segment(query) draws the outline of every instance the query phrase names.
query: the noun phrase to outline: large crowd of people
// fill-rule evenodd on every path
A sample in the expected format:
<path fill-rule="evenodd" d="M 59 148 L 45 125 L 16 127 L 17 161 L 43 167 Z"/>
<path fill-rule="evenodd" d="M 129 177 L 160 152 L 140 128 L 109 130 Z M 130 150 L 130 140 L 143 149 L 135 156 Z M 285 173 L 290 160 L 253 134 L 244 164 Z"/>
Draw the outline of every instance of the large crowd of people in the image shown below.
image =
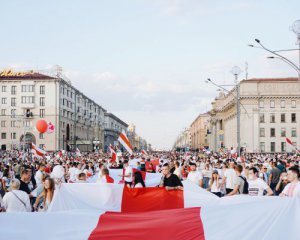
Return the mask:
<path fill-rule="evenodd" d="M 220 197 L 228 197 L 241 194 L 252 196 L 267 196 L 300 197 L 299 166 L 300 156 L 293 154 L 255 154 L 251 153 L 235 158 L 230 153 L 180 152 L 151 152 L 146 155 L 138 153 L 130 156 L 126 153 L 119 154 L 117 161 L 112 161 L 109 153 L 83 153 L 78 154 L 69 152 L 50 153 L 42 158 L 32 157 L 29 152 L 13 151 L 0 151 L 0 212 L 24 212 L 37 211 L 42 212 L 47 210 L 55 194 L 55 189 L 59 188 L 62 183 L 88 183 L 91 178 L 97 175 L 97 182 L 108 183 L 118 183 L 110 174 L 110 169 L 124 169 L 119 177 L 124 181 L 119 182 L 131 188 L 142 188 L 146 187 L 143 176 L 144 172 L 161 174 L 161 180 L 157 187 L 163 187 L 167 190 L 184 190 L 183 181 L 187 180 Z M 131 162 L 136 163 L 134 172 Z"/>

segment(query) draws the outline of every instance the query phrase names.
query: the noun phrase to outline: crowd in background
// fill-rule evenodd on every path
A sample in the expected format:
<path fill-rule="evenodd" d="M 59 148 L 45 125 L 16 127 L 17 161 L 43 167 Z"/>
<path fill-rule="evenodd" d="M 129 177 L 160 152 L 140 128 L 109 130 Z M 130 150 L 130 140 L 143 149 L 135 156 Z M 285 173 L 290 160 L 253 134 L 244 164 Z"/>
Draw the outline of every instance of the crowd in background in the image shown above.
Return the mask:
<path fill-rule="evenodd" d="M 146 186 L 143 176 L 143 172 L 161 174 L 161 180 L 157 187 L 164 187 L 168 190 L 183 190 L 182 181 L 188 180 L 219 197 L 227 197 L 242 194 L 253 196 L 267 196 L 300 197 L 299 166 L 300 157 L 294 154 L 246 154 L 237 158 L 228 153 L 201 153 L 191 152 L 187 153 L 179 152 L 153 152 L 143 155 L 138 153 L 131 156 L 125 153 L 119 154 L 116 161 L 112 161 L 110 154 L 102 153 L 69 153 L 63 152 L 50 153 L 42 158 L 32 157 L 29 153 L 18 151 L 1 151 L 0 156 L 0 211 L 12 212 L 33 211 L 47 211 L 55 193 L 55 189 L 59 188 L 61 183 L 88 183 L 91 178 L 97 175 L 97 182 L 116 183 L 115 179 L 109 174 L 109 169 L 124 169 L 120 175 L 125 185 L 134 188 L 142 188 Z M 137 171 L 133 171 L 132 162 L 134 162 Z"/>

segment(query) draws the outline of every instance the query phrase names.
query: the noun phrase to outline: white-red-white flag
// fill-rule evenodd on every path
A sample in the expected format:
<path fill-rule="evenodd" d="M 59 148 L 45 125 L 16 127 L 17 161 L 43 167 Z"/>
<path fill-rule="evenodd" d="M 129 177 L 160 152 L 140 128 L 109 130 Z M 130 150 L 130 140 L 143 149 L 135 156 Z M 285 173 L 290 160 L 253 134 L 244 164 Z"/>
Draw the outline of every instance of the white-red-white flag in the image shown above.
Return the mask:
<path fill-rule="evenodd" d="M 148 154 L 145 150 L 141 150 L 141 154 L 145 155 L 146 157 Z"/>
<path fill-rule="evenodd" d="M 290 147 L 291 148 L 297 152 L 298 153 L 300 153 L 300 150 L 296 148 L 298 147 L 294 146 L 294 145 L 290 139 L 288 138 L 286 138 L 286 141 Z"/>
<path fill-rule="evenodd" d="M 127 137 L 125 131 L 122 131 L 119 136 L 118 140 L 127 151 L 132 155 L 133 153 L 133 149 L 130 143 L 130 142 Z"/>
<path fill-rule="evenodd" d="M 114 146 L 110 145 L 109 148 L 111 155 L 111 162 L 116 162 L 117 158 L 117 156 L 116 152 L 113 147 Z"/>
<path fill-rule="evenodd" d="M 79 149 L 77 147 L 76 152 L 76 156 L 81 156 L 81 153 Z"/>
<path fill-rule="evenodd" d="M 31 152 L 37 157 L 44 157 L 46 153 L 47 152 L 42 149 L 38 147 L 33 143 L 32 142 Z"/>

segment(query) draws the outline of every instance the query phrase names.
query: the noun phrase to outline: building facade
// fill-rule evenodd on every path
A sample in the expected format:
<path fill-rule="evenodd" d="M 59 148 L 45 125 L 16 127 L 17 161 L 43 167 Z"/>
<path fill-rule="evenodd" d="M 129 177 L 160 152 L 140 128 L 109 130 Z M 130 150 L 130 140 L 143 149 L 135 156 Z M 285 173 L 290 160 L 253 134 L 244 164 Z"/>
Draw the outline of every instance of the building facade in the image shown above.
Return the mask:
<path fill-rule="evenodd" d="M 2 150 L 11 149 L 20 149 L 26 147 L 32 142 L 48 151 L 53 151 L 62 149 L 69 150 L 78 148 L 82 151 L 89 151 L 95 149 L 102 149 L 104 146 L 104 121 L 106 110 L 75 88 L 72 84 L 58 73 L 54 76 L 47 75 L 31 71 L 29 72 L 15 72 L 9 70 L 0 72 L 0 110 L 1 133 L 0 140 Z M 55 128 L 53 133 L 40 133 L 35 129 L 36 123 L 39 119 L 43 119 L 53 124 Z"/>
<path fill-rule="evenodd" d="M 190 149 L 191 147 L 191 132 L 190 128 L 185 128 L 178 136 L 176 139 L 176 140 L 173 146 L 173 149 L 179 148 L 183 148 L 187 149 L 186 148 Z"/>
<path fill-rule="evenodd" d="M 194 149 L 208 148 L 209 147 L 208 134 L 208 127 L 210 116 L 208 113 L 203 113 L 205 114 L 200 114 L 192 123 L 190 127 L 191 135 L 191 148 Z"/>
<path fill-rule="evenodd" d="M 245 148 L 247 152 L 282 152 L 291 151 L 291 149 L 287 149 L 286 142 L 286 137 L 290 138 L 296 147 L 300 148 L 300 142 L 298 136 L 300 132 L 300 100 L 299 83 L 297 78 L 276 78 L 272 79 L 255 79 L 243 80 L 239 83 L 240 93 L 240 101 L 241 105 L 240 122 L 241 147 Z M 209 123 L 209 145 L 212 150 L 218 150 L 222 147 L 229 149 L 237 147 L 237 125 L 236 102 L 236 91 L 235 88 L 227 94 L 221 93 L 212 104 L 212 109 L 209 113 L 211 116 Z"/>
<path fill-rule="evenodd" d="M 119 146 L 118 140 L 120 133 L 120 132 L 124 131 L 127 132 L 127 130 L 128 124 L 127 124 L 113 114 L 111 113 L 105 113 L 104 115 L 105 119 L 104 138 L 104 150 L 107 151 L 109 146 L 111 145 L 114 146 Z"/>
<path fill-rule="evenodd" d="M 142 150 L 151 151 L 151 144 L 148 144 L 146 140 L 139 136 L 136 132 L 136 127 L 135 125 L 131 123 L 128 128 L 128 135 L 127 135 L 130 142 L 135 152 L 136 151 L 140 151 Z"/>

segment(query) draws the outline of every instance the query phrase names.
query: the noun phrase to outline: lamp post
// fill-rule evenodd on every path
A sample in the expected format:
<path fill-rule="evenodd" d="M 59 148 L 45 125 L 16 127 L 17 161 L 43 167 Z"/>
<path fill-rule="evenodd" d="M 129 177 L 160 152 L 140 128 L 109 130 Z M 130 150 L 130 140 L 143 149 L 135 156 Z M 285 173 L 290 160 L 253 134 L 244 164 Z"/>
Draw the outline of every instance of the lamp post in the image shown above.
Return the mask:
<path fill-rule="evenodd" d="M 240 141 L 241 141 L 240 136 L 240 89 L 238 79 L 238 75 L 242 73 L 242 71 L 238 66 L 234 66 L 231 70 L 230 72 L 234 75 L 235 79 L 236 95 L 236 103 L 237 121 L 237 152 L 239 157 L 240 155 L 240 150 L 241 146 Z"/>
<path fill-rule="evenodd" d="M 240 103 L 240 91 L 238 79 L 239 74 L 243 73 L 242 72 L 242 71 L 238 66 L 234 66 L 231 70 L 230 72 L 234 75 L 235 79 L 235 85 L 219 85 L 215 83 L 209 78 L 208 78 L 206 82 L 209 83 L 213 84 L 213 85 L 218 87 L 226 91 L 227 92 L 232 94 L 232 92 L 230 92 L 226 89 L 223 87 L 230 86 L 235 86 L 236 90 L 236 97 L 233 93 L 233 95 L 236 101 L 236 105 L 237 123 L 237 152 L 239 157 L 240 155 L 241 144 L 240 141 L 241 141 L 240 136 L 240 108 L 241 104 L 247 114 L 248 118 L 249 117 L 248 113 L 244 106 Z M 216 137 L 217 139 L 217 134 Z"/>
<path fill-rule="evenodd" d="M 292 49 L 276 50 L 278 51 L 271 50 L 264 46 L 259 39 L 255 39 L 255 41 L 261 46 L 256 46 L 251 44 L 247 46 L 249 46 L 250 47 L 262 49 L 276 56 L 267 57 L 270 59 L 278 59 L 286 63 L 292 67 L 293 69 L 297 71 L 299 84 L 299 91 L 300 89 L 300 20 L 296 20 L 293 24 L 291 28 L 291 29 L 297 36 L 297 40 L 296 45 L 298 45 L 298 48 L 296 49 Z M 292 50 L 298 50 L 299 54 L 299 62 L 298 66 L 290 60 L 287 58 L 279 54 L 278 52 L 290 51 L 294 51 Z"/>
<path fill-rule="evenodd" d="M 298 73 L 299 89 L 300 91 L 300 20 L 296 20 L 293 24 L 292 26 L 292 30 L 297 36 L 297 40 L 296 45 L 298 45 L 298 51 L 299 49 L 298 54 L 299 58 Z"/>

